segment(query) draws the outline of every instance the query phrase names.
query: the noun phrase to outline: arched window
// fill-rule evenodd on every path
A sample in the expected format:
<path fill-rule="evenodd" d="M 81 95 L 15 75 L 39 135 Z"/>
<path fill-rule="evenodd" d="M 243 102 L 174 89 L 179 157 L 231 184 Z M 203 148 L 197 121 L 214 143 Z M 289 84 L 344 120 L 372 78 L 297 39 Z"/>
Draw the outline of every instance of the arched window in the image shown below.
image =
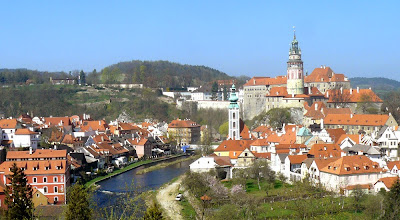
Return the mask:
<path fill-rule="evenodd" d="M 48 188 L 45 186 L 44 188 L 43 186 L 44 193 L 47 193 L 48 192 Z"/>
<path fill-rule="evenodd" d="M 233 119 L 235 119 L 235 113 L 233 113 Z"/>
<path fill-rule="evenodd" d="M 233 136 L 232 138 L 233 140 L 236 135 L 236 132 L 234 131 L 233 130 Z"/>
<path fill-rule="evenodd" d="M 237 127 L 236 126 L 236 123 L 234 121 L 233 123 L 233 128 Z"/>

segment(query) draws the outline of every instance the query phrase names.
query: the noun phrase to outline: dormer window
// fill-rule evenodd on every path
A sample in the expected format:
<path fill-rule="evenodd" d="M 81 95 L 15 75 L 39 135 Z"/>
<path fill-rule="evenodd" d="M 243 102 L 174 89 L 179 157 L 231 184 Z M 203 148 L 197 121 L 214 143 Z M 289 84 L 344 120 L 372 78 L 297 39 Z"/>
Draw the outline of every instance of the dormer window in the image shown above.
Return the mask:
<path fill-rule="evenodd" d="M 57 166 L 56 168 L 57 170 L 61 170 L 61 166 Z"/>
<path fill-rule="evenodd" d="M 34 172 L 35 171 L 38 170 L 38 167 L 33 167 Z"/>
<path fill-rule="evenodd" d="M 350 167 L 346 167 L 345 169 L 346 171 L 350 171 Z"/>
<path fill-rule="evenodd" d="M 51 168 L 49 166 L 45 166 L 45 170 L 49 170 Z"/>

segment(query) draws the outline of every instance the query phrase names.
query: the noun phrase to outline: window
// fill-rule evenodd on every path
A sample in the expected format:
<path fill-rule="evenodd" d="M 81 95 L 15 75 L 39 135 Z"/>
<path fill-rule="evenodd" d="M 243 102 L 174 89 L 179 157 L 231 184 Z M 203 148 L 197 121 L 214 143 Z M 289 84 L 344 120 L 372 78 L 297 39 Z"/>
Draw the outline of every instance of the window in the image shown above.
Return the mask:
<path fill-rule="evenodd" d="M 35 177 L 33 177 L 33 183 L 36 183 L 37 182 L 37 178 Z"/>
<path fill-rule="evenodd" d="M 58 187 L 56 185 L 54 188 L 54 193 L 58 193 Z"/>
<path fill-rule="evenodd" d="M 248 155 L 248 153 L 245 153 L 246 158 Z"/>
<path fill-rule="evenodd" d="M 48 192 L 48 188 L 45 186 L 43 189 L 45 194 L 46 193 Z"/>
<path fill-rule="evenodd" d="M 54 177 L 54 182 L 58 182 L 58 178 L 56 177 Z"/>
<path fill-rule="evenodd" d="M 58 202 L 58 197 L 56 197 L 58 196 L 54 197 L 54 202 Z"/>
<path fill-rule="evenodd" d="M 43 177 L 43 181 L 44 183 L 47 182 L 47 177 Z"/>

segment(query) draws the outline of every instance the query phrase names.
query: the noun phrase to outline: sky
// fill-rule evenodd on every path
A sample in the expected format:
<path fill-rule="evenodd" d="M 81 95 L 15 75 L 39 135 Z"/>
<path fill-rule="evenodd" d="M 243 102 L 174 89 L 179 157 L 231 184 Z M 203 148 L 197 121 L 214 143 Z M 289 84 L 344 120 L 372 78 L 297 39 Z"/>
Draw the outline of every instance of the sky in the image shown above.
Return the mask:
<path fill-rule="evenodd" d="M 400 80 L 399 60 L 400 40 L 399 14 L 400 1 L 243 1 L 182 1 L 165 0 L 127 1 L 12 1 L 0 0 L 0 68 L 25 68 L 44 71 L 100 70 L 105 67 L 122 61 L 139 60 L 166 60 L 183 64 L 200 65 L 208 66 L 234 76 L 244 75 L 251 76 L 273 76 L 286 74 L 286 64 L 288 57 L 289 45 L 293 37 L 293 26 L 295 26 L 297 39 L 301 48 L 305 71 L 311 73 L 314 68 L 324 65 L 331 67 L 337 73 L 343 73 L 350 77 L 384 77 Z"/>

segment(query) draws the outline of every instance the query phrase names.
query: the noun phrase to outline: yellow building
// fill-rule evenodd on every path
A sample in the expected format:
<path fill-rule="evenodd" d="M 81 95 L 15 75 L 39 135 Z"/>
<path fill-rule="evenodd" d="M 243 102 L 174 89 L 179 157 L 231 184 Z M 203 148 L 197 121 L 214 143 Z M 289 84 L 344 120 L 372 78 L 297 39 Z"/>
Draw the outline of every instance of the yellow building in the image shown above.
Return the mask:
<path fill-rule="evenodd" d="M 195 122 L 192 121 L 187 119 L 183 120 L 179 119 L 176 119 L 171 122 L 168 126 L 168 131 L 169 137 L 171 137 L 175 139 L 178 145 L 182 146 L 185 145 L 198 143 L 200 140 L 200 128 L 201 126 Z"/>

